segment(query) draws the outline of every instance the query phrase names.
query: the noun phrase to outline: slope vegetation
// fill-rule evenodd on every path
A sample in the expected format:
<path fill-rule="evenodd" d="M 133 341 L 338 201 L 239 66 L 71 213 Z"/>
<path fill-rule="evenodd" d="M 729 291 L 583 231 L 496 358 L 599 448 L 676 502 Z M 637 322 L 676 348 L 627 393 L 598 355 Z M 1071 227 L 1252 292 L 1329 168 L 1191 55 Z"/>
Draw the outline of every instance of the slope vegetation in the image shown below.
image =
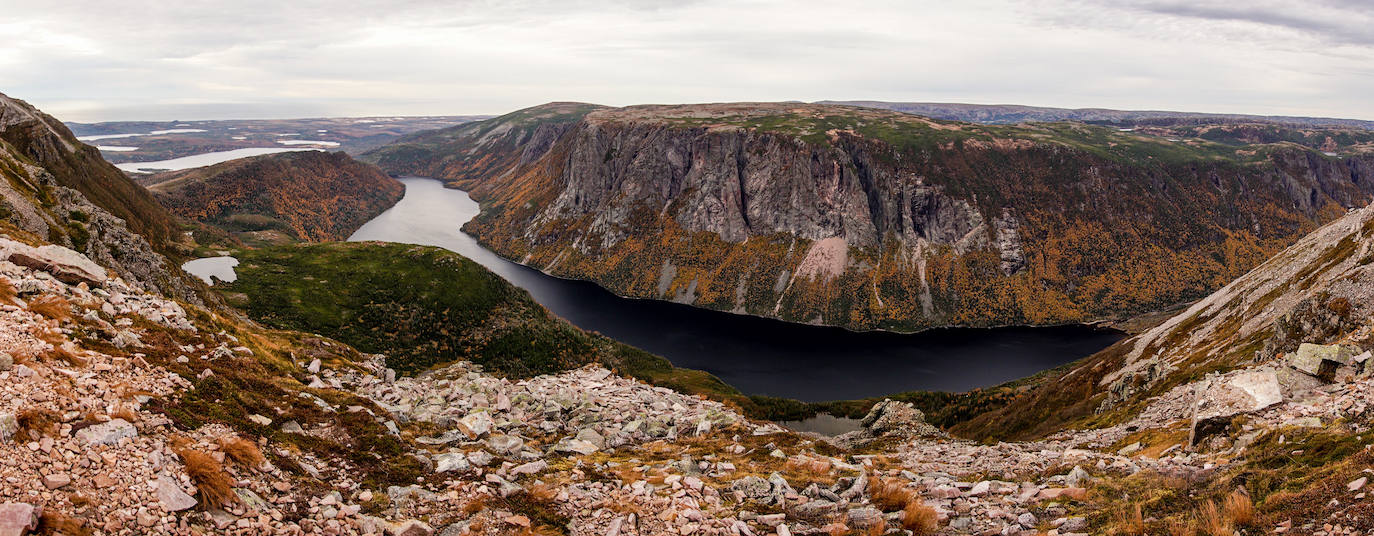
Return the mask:
<path fill-rule="evenodd" d="M 592 280 L 622 295 L 673 300 L 714 309 L 855 328 L 908 331 L 949 325 L 1057 324 L 1119 318 L 1201 298 L 1251 268 L 1308 231 L 1371 199 L 1374 158 L 1367 154 L 1372 132 L 1283 133 L 1257 138 L 1233 128 L 1158 134 L 1071 123 L 994 126 L 940 121 L 889 111 L 826 105 L 750 103 L 612 108 L 558 102 L 471 124 L 412 136 L 363 156 L 391 173 L 434 176 L 468 190 L 483 204 L 483 213 L 464 228 L 493 250 L 557 276 Z M 1290 140 L 1294 137 L 1331 144 L 1320 151 Z"/>
<path fill-rule="evenodd" d="M 240 159 L 202 168 L 163 173 L 141 179 L 170 210 L 180 216 L 233 231 L 280 231 L 297 240 L 316 241 L 343 240 L 369 220 L 399 201 L 404 191 L 403 186 L 372 166 L 354 160 L 343 153 L 303 151 Z"/>

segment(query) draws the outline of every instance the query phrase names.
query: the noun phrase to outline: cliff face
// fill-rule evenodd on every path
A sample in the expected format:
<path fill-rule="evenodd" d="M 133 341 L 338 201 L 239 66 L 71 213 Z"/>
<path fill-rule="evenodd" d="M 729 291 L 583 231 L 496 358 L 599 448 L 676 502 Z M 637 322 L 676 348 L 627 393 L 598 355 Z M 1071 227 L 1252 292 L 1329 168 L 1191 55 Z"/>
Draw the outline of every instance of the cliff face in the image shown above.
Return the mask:
<path fill-rule="evenodd" d="M 369 220 L 396 203 L 404 195 L 404 187 L 373 166 L 359 162 L 342 153 L 306 151 L 268 155 L 231 161 L 203 168 L 157 174 L 143 180 L 163 204 L 182 217 L 236 230 L 279 229 L 299 240 L 318 241 L 343 240 Z"/>
<path fill-rule="evenodd" d="M 390 172 L 435 176 L 470 191 L 483 205 L 483 213 L 466 228 L 496 252 L 557 275 L 591 280 L 625 296 L 670 299 L 709 308 L 862 329 L 912 330 L 945 325 L 1049 324 L 1119 317 L 1205 296 L 1324 221 L 1371 200 L 1374 158 L 1355 153 L 1374 133 L 1354 135 L 1346 158 L 1330 157 L 1294 144 L 1238 145 L 1196 138 L 1180 140 L 1076 124 L 978 126 L 860 108 L 791 104 L 648 106 L 614 109 L 557 104 L 415 137 L 365 155 Z"/>
<path fill-rule="evenodd" d="M 0 230 L 69 247 L 114 270 L 128 281 L 146 289 L 197 303 L 201 300 L 161 254 L 169 251 L 176 226 L 171 216 L 142 188 L 100 157 L 97 150 L 78 142 L 62 124 L 25 103 L 0 94 Z"/>

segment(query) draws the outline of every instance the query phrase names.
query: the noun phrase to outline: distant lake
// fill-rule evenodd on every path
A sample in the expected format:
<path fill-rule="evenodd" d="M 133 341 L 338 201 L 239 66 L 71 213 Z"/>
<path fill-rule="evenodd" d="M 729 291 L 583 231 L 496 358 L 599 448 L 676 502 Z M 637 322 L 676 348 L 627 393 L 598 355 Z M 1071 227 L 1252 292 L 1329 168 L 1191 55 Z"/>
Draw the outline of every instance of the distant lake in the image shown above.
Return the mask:
<path fill-rule="evenodd" d="M 157 161 L 121 163 L 115 166 L 128 173 L 151 172 L 169 170 L 179 170 L 207 166 L 235 159 L 274 153 L 309 150 L 319 150 L 310 148 L 246 148 L 206 153 L 166 160 Z"/>
<path fill-rule="evenodd" d="M 582 328 L 594 331 L 665 357 L 677 366 L 709 371 L 747 394 L 772 395 L 811 401 L 864 398 L 914 390 L 961 391 L 1000 384 L 1088 356 L 1123 338 L 1120 332 L 1083 326 L 1031 328 L 943 329 L 911 334 L 851 331 L 706 310 L 663 301 L 622 298 L 590 282 L 563 280 L 506 260 L 485 249 L 459 228 L 479 212 L 478 204 L 463 191 L 444 188 L 439 181 L 422 178 L 402 178 L 407 193 L 399 203 L 366 224 L 349 238 L 350 242 L 371 240 L 439 246 L 466 256 L 530 292 L 533 297 L 557 315 Z M 849 424 L 837 421 L 823 423 L 834 427 Z"/>

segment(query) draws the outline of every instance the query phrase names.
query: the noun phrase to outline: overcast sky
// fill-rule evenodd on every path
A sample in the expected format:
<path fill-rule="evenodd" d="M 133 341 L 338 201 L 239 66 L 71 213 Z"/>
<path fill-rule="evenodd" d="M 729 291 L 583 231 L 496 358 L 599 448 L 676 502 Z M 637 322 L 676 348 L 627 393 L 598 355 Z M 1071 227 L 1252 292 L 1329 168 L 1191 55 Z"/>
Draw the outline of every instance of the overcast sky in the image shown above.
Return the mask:
<path fill-rule="evenodd" d="M 611 104 L 849 99 L 988 103 L 1374 118 L 1374 2 L 1363 0 L 1112 0 L 817 1 L 613 0 L 289 0 L 216 2 L 161 0 L 0 0 L 0 90 L 69 121 L 202 119 L 374 115 L 496 114 L 557 99 Z"/>

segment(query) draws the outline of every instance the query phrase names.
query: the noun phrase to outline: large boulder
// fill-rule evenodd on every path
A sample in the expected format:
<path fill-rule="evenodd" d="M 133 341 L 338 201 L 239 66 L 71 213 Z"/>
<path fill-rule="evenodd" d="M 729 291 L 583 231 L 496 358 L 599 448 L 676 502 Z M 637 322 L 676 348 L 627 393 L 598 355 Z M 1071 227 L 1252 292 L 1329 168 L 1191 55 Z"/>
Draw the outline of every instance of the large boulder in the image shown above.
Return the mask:
<path fill-rule="evenodd" d="M 1309 375 L 1329 381 L 1334 378 L 1338 368 L 1350 364 L 1352 359 L 1359 351 L 1354 347 L 1342 345 L 1323 345 L 1304 343 L 1289 358 L 1289 364 L 1295 369 Z"/>
<path fill-rule="evenodd" d="M 862 427 L 874 436 L 891 435 L 898 435 L 907 437 L 916 436 L 937 436 L 942 435 L 941 431 L 925 421 L 923 412 L 915 408 L 912 404 L 885 399 L 873 407 L 860 423 Z"/>
<path fill-rule="evenodd" d="M 1197 444 L 1202 438 L 1225 429 L 1234 415 L 1258 411 L 1283 401 L 1282 391 L 1276 372 L 1268 369 L 1241 372 L 1199 384 L 1190 438 L 1190 444 Z"/>
<path fill-rule="evenodd" d="M 67 248 L 55 245 L 46 245 L 39 247 L 34 247 L 8 239 L 0 238 L 0 260 L 8 260 L 15 264 L 47 272 L 59 280 L 69 284 L 78 284 L 83 282 L 95 287 L 103 285 L 107 277 L 106 270 L 80 253 Z"/>

